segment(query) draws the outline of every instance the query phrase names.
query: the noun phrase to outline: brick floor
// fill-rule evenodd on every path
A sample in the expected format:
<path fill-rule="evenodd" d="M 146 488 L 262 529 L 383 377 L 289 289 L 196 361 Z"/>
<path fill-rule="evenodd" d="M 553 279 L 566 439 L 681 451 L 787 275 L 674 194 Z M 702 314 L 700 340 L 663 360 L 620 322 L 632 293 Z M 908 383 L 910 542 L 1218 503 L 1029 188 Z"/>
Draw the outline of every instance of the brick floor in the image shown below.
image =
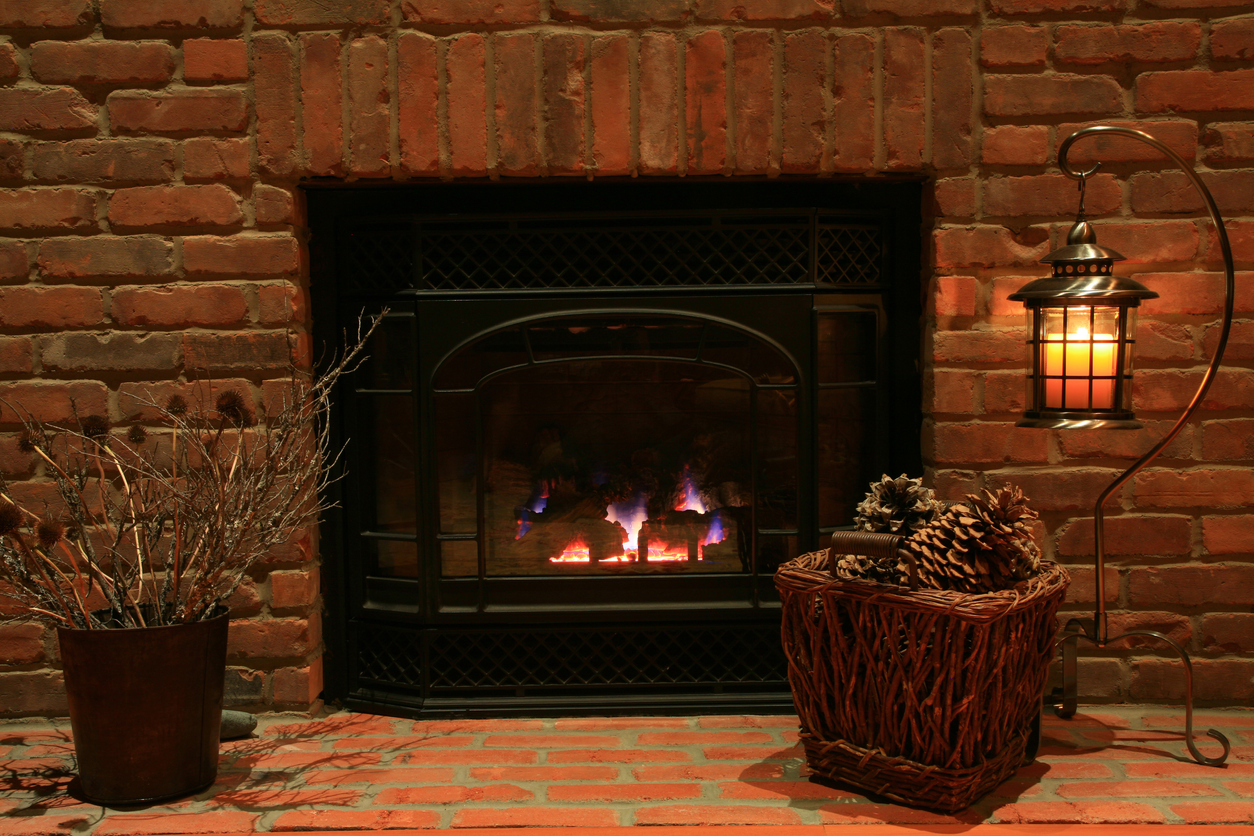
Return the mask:
<path fill-rule="evenodd" d="M 0 836 L 175 834 L 455 828 L 600 828 L 639 825 L 770 825 L 775 836 L 826 833 L 832 825 L 1025 825 L 1254 824 L 1254 709 L 1201 710 L 1194 721 L 1203 753 L 1216 755 L 1218 746 L 1203 734 L 1211 726 L 1229 734 L 1233 754 L 1224 768 L 1202 767 L 1188 759 L 1178 708 L 1104 706 L 1083 711 L 1070 721 L 1046 717 L 1040 757 L 970 809 L 953 817 L 901 806 L 809 781 L 793 716 L 417 721 L 344 713 L 311 719 L 294 715 L 264 716 L 253 738 L 223 744 L 218 781 L 200 795 L 145 809 L 105 809 L 77 801 L 67 791 L 76 766 L 65 721 L 0 721 Z"/>

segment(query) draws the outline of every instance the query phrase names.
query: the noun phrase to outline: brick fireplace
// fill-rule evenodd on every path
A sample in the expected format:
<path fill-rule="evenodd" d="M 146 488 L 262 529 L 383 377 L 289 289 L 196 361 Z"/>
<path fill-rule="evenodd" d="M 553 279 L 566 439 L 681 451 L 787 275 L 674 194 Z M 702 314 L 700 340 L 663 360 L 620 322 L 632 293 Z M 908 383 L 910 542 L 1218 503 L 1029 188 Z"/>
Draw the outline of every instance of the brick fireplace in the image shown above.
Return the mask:
<path fill-rule="evenodd" d="M 337 4 L 290 0 L 2 0 L 0 7 L 0 372 L 4 396 L 55 422 L 77 407 L 125 421 L 131 392 L 211 375 L 247 386 L 257 398 L 292 358 L 306 363 L 314 343 L 318 240 L 310 237 L 306 192 L 314 187 L 478 184 L 486 198 L 513 181 L 675 181 L 923 182 L 921 298 L 926 301 L 919 356 L 923 421 L 902 443 L 918 445 L 927 479 L 945 497 L 1015 481 L 1042 512 L 1044 550 L 1073 569 L 1069 609 L 1091 608 L 1091 500 L 1170 423 L 1188 399 L 1213 344 L 1221 284 L 1214 236 L 1180 176 L 1140 146 L 1094 143 L 1075 150 L 1106 165 L 1089 184 L 1088 208 L 1102 242 L 1130 256 L 1122 268 L 1162 295 L 1143 308 L 1134 401 L 1146 429 L 1122 433 L 1056 433 L 1014 428 L 1023 393 L 1021 311 L 1005 297 L 1042 271 L 1035 261 L 1059 242 L 1075 204 L 1075 185 L 1056 170 L 1055 149 L 1071 128 L 1103 120 L 1139 126 L 1202 167 L 1230 224 L 1238 265 L 1237 321 L 1226 365 L 1194 424 L 1111 504 L 1107 525 L 1111 626 L 1160 629 L 1192 650 L 1201 701 L 1242 702 L 1254 697 L 1254 295 L 1250 293 L 1254 254 L 1254 23 L 1243 0 L 810 0 L 613 2 L 609 0 L 347 0 Z M 253 707 L 309 707 L 323 690 L 323 601 L 340 595 L 315 531 L 281 551 L 234 602 L 229 682 L 232 702 Z M 11 715 L 63 712 L 55 636 L 35 626 L 0 626 L 0 706 Z M 1183 691 L 1176 664 L 1147 649 L 1096 651 L 1081 663 L 1081 690 L 1093 700 L 1172 700 Z M 0 465 L 17 490 L 35 498 L 48 488 L 30 458 L 18 452 L 13 413 L 0 408 Z"/>

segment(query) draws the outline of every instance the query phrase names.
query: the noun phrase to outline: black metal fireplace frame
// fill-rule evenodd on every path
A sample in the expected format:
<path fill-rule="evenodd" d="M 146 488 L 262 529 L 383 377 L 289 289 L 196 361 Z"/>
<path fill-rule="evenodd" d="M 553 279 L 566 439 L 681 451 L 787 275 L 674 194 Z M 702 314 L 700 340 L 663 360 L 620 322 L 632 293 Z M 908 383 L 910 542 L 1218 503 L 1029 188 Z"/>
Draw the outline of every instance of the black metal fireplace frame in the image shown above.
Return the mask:
<path fill-rule="evenodd" d="M 411 186 L 308 187 L 314 344 L 336 345 L 359 311 L 389 303 L 399 312 L 472 301 L 522 313 L 623 310 L 700 314 L 712 306 L 752 320 L 754 306 L 783 298 L 813 309 L 811 332 L 798 342 L 804 399 L 812 393 L 817 309 L 873 304 L 883 311 L 877 377 L 882 390 L 874 474 L 919 471 L 920 381 L 922 184 L 917 182 L 838 183 L 809 180 L 762 181 L 435 183 Z M 347 476 L 329 497 L 339 505 L 323 521 L 320 544 L 326 621 L 325 696 L 350 707 L 406 715 L 523 714 L 710 710 L 783 711 L 791 706 L 778 639 L 779 614 L 769 573 L 752 579 L 745 603 L 745 578 L 697 575 L 670 579 L 671 590 L 688 587 L 661 607 L 628 602 L 594 607 L 525 607 L 526 589 L 542 590 L 551 579 L 514 579 L 513 606 L 471 606 L 440 609 L 438 588 L 451 586 L 434 575 L 409 581 L 362 576 L 353 533 L 371 464 L 355 460 L 350 443 Z M 595 256 L 572 256 L 578 268 L 529 288 L 512 271 L 519 258 L 506 250 L 462 255 L 476 240 L 473 229 L 528 229 L 560 218 Z M 604 223 L 669 218 L 676 229 L 648 239 L 672 252 L 621 267 L 630 256 L 634 232 L 623 234 L 624 248 L 605 247 Z M 734 225 L 759 225 L 768 240 L 753 257 L 779 260 L 744 281 L 726 266 L 746 256 L 721 252 Z M 615 583 L 641 600 L 668 579 L 615 577 L 560 580 L 574 597 Z M 414 235 L 434 235 L 451 256 L 435 264 L 416 242 L 411 253 L 396 244 Z M 796 542 L 801 550 L 815 549 L 826 529 L 803 510 Z M 333 428 L 338 439 L 361 437 L 348 391 Z M 418 450 L 435 442 L 417 383 Z M 817 418 L 807 403 L 800 442 L 814 444 Z M 802 485 L 816 485 L 809 460 L 802 460 Z M 808 236 L 804 257 L 791 257 L 798 235 Z M 856 252 L 874 240 L 874 253 Z"/>

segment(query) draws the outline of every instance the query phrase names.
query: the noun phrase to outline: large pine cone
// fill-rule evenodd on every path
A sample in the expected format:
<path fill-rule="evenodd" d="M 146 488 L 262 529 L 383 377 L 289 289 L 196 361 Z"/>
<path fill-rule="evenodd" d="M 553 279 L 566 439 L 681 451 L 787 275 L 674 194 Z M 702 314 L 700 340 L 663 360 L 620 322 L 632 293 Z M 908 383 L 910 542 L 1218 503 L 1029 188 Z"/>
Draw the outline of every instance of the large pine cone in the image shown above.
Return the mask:
<path fill-rule="evenodd" d="M 907 539 L 904 546 L 916 557 L 919 582 L 921 587 L 973 593 L 983 593 L 1013 588 L 1018 583 L 1039 573 L 1040 552 L 1031 535 L 1030 525 L 1039 515 L 1026 505 L 1026 499 L 1017 487 L 1006 487 L 995 493 L 983 490 L 983 495 L 968 495 L 964 503 L 952 506 L 942 515 Z"/>
<path fill-rule="evenodd" d="M 884 474 L 880 482 L 871 484 L 871 490 L 856 508 L 855 524 L 858 530 L 908 535 L 922 528 L 932 521 L 943 506 L 936 500 L 934 491 L 922 486 L 922 479 L 912 479 L 903 474 L 895 479 Z"/>
<path fill-rule="evenodd" d="M 832 571 L 839 578 L 869 581 L 893 585 L 904 585 L 905 580 L 898 568 L 897 560 L 863 555 L 843 555 L 838 557 Z"/>

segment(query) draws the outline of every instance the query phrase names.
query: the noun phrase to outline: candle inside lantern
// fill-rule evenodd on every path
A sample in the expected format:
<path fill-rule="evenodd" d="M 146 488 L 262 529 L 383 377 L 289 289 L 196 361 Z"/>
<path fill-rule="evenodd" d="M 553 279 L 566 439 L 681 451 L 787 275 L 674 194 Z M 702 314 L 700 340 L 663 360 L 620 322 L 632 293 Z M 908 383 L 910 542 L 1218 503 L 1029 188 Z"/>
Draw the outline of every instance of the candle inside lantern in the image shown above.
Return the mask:
<path fill-rule="evenodd" d="M 1110 409 L 1114 407 L 1115 379 L 1115 337 L 1110 334 L 1090 334 L 1086 327 L 1081 326 L 1070 334 L 1047 334 L 1044 353 L 1045 367 L 1045 407 L 1053 409 Z M 1091 403 L 1089 398 L 1090 376 L 1092 388 Z"/>

